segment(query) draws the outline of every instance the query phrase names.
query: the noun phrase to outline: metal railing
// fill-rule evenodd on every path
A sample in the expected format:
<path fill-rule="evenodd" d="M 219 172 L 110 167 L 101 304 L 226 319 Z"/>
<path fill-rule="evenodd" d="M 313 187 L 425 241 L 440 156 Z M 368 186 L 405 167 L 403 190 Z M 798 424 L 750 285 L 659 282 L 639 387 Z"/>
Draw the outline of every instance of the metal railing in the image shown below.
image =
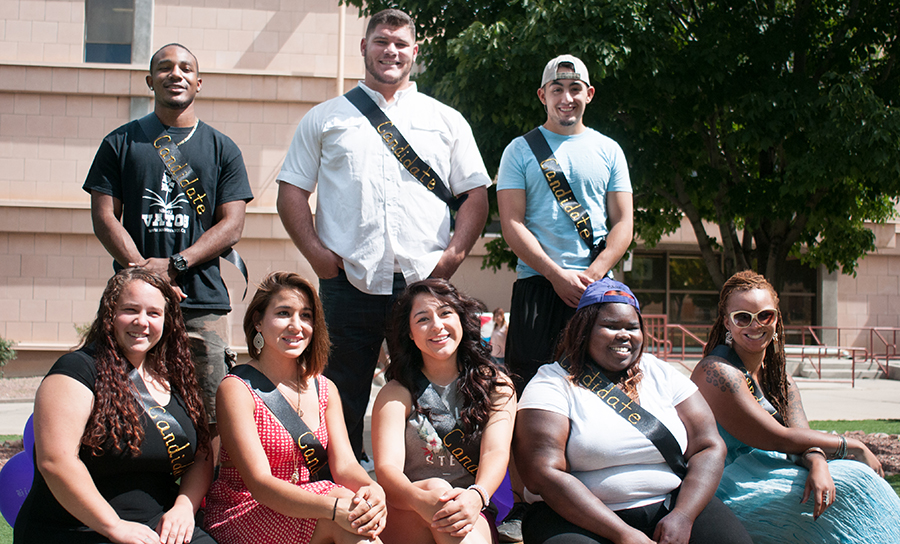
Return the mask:
<path fill-rule="evenodd" d="M 900 360 L 900 328 L 890 327 L 841 327 L 807 326 L 785 326 L 785 336 L 793 338 L 799 335 L 799 343 L 785 342 L 786 359 L 790 361 L 799 359 L 800 363 L 809 363 L 819 380 L 850 382 L 854 387 L 857 367 L 870 362 L 875 363 L 885 376 L 890 376 L 890 362 Z M 675 324 L 669 323 L 666 315 L 646 313 L 643 317 L 647 333 L 646 350 L 660 358 L 672 362 L 676 362 L 688 370 L 693 370 L 685 361 L 699 359 L 706 344 L 705 337 L 709 326 Z M 849 380 L 822 380 L 823 360 L 827 358 L 849 358 L 851 367 Z M 859 345 L 862 339 L 866 345 Z"/>

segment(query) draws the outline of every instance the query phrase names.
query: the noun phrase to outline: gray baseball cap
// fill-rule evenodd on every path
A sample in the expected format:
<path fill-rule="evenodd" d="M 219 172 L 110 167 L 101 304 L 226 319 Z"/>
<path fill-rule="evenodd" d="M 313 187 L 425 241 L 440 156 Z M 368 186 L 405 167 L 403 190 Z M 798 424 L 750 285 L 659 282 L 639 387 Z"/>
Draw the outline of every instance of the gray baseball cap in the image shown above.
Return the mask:
<path fill-rule="evenodd" d="M 544 87 L 548 83 L 558 79 L 575 79 L 583 81 L 589 87 L 590 83 L 588 72 L 584 63 L 575 56 L 564 54 L 550 60 L 544 68 L 543 75 L 540 87 Z M 559 73 L 558 71 L 560 64 L 568 64 L 573 65 L 574 73 L 567 72 Z"/>

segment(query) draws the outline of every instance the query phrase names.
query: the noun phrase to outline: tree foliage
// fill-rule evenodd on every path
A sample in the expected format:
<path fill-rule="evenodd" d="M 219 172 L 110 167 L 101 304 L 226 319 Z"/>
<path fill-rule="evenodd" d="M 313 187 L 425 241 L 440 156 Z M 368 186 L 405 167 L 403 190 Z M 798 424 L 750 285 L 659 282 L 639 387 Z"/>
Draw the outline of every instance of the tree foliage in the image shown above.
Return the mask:
<path fill-rule="evenodd" d="M 898 113 L 900 1 L 865 2 L 857 0 L 763 0 L 642 2 L 637 0 L 375 0 L 361 8 L 367 13 L 395 6 L 416 17 L 423 70 L 417 81 L 426 91 L 461 111 L 470 121 L 490 172 L 495 172 L 502 150 L 510 140 L 544 121 L 545 115 L 535 93 L 544 63 L 557 54 L 571 53 L 585 60 L 597 93 L 584 118 L 588 125 L 616 139 L 627 153 L 635 192 L 637 235 L 650 246 L 678 227 L 683 217 L 691 224 L 712 278 L 718 286 L 735 270 L 754 267 L 780 288 L 784 260 L 793 255 L 809 265 L 853 273 L 858 259 L 874 248 L 874 235 L 864 224 L 892 218 L 900 189 L 900 118 Z M 706 233 L 704 221 L 718 226 L 718 233 Z"/>

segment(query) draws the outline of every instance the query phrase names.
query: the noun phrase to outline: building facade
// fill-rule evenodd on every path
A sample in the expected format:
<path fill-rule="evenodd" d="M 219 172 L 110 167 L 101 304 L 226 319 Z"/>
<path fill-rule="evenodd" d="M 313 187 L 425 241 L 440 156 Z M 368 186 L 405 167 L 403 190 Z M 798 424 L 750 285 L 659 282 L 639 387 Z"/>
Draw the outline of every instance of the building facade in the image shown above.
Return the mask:
<path fill-rule="evenodd" d="M 101 139 L 114 128 L 151 110 L 151 94 L 144 81 L 151 53 L 168 42 L 184 43 L 198 58 L 204 85 L 195 105 L 201 119 L 230 136 L 242 150 L 256 199 L 248 207 L 243 238 L 237 247 L 249 265 L 251 288 L 270 270 L 291 270 L 313 279 L 313 271 L 287 237 L 274 208 L 277 191 L 275 179 L 299 120 L 312 106 L 352 88 L 365 72 L 359 46 L 366 25 L 353 8 L 340 7 L 337 0 L 3 0 L 0 4 L 0 337 L 15 341 L 19 357 L 5 368 L 7 376 L 42 374 L 60 354 L 78 344 L 81 330 L 93 320 L 100 294 L 112 272 L 112 260 L 92 233 L 88 194 L 80 189 Z M 896 248 L 894 224 L 877 227 L 878 251 L 861 261 L 857 277 L 818 273 L 801 281 L 798 292 L 786 297 L 810 323 L 848 327 L 900 325 L 900 251 Z M 640 243 L 626 279 L 639 283 L 649 311 L 702 324 L 715 300 L 714 287 L 679 283 L 695 266 L 698 253 L 689 228 L 684 228 L 653 250 L 644 251 Z M 491 307 L 508 307 L 514 272 L 481 270 L 482 240 L 454 278 L 456 284 Z M 233 346 L 245 346 L 240 326 L 247 300 L 241 301 L 244 281 L 236 270 L 222 264 L 235 310 L 230 314 Z"/>

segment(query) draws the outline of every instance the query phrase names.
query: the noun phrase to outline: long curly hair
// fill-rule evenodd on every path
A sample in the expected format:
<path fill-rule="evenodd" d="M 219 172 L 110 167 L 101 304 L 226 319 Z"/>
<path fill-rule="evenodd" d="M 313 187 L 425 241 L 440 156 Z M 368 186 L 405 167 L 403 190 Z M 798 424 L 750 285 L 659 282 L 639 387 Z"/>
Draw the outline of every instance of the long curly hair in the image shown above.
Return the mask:
<path fill-rule="evenodd" d="M 301 378 L 304 383 L 311 377 L 321 374 L 326 366 L 331 345 L 325 322 L 323 307 L 315 289 L 310 282 L 297 273 L 281 271 L 268 274 L 259 285 L 245 313 L 243 324 L 243 328 L 250 355 L 253 359 L 258 360 L 261 352 L 253 345 L 253 339 L 257 332 L 255 327 L 261 320 L 271 300 L 279 293 L 285 290 L 295 291 L 304 294 L 313 308 L 313 334 L 310 344 L 298 359 L 298 363 L 302 364 Z"/>
<path fill-rule="evenodd" d="M 450 283 L 443 279 L 432 278 L 410 284 L 394 305 L 389 328 L 388 341 L 391 360 L 385 372 L 386 379 L 395 379 L 412 393 L 416 390 L 415 384 L 416 370 L 422 370 L 424 363 L 421 352 L 411 338 L 410 317 L 414 300 L 418 295 L 427 294 L 450 306 L 459 317 L 462 328 L 462 337 L 457 350 L 457 365 L 460 376 L 458 387 L 463 399 L 463 408 L 460 415 L 463 430 L 473 438 L 478 438 L 491 415 L 492 395 L 502 387 L 513 387 L 490 357 L 490 351 L 482 341 L 478 301 L 460 292 Z M 413 407 L 417 412 L 427 415 L 414 398 Z"/>
<path fill-rule="evenodd" d="M 786 414 L 788 387 L 784 346 L 784 332 L 782 315 L 779 306 L 779 298 L 772 285 L 761 275 L 751 270 L 745 270 L 736 273 L 725 282 L 720 293 L 717 317 L 709 332 L 708 340 L 703 353 L 704 357 L 709 355 L 716 346 L 725 344 L 725 320 L 729 319 L 727 309 L 730 296 L 735 293 L 757 289 L 766 290 L 772 295 L 777 312 L 776 329 L 777 339 L 770 342 L 766 349 L 760 374 L 760 385 L 766 397 L 781 414 Z"/>
<path fill-rule="evenodd" d="M 588 305 L 577 311 L 570 320 L 563 332 L 556 353 L 556 361 L 568 360 L 569 366 L 570 380 L 574 380 L 584 369 L 587 362 L 592 360 L 589 352 L 591 335 L 594 326 L 603 307 L 609 304 L 619 304 L 615 302 L 604 302 L 606 303 Z M 634 363 L 618 376 L 607 376 L 633 400 L 638 401 L 638 385 L 644 376 L 639 363 L 643 353 L 644 342 L 642 342 L 634 359 Z M 645 324 L 639 311 L 637 311 L 642 337 L 646 337 Z"/>
<path fill-rule="evenodd" d="M 103 293 L 96 316 L 84 340 L 84 346 L 93 344 L 95 351 L 96 378 L 94 404 L 81 442 L 97 457 L 107 451 L 117 454 L 125 451 L 132 456 L 138 456 L 145 433 L 139 418 L 144 409 L 135 395 L 135 389 L 129 377 L 131 366 L 117 342 L 114 324 L 119 297 L 129 284 L 140 280 L 159 290 L 165 299 L 164 324 L 161 339 L 148 351 L 144 364 L 167 382 L 171 391 L 181 397 L 197 433 L 199 449 L 208 451 L 210 438 L 205 409 L 200 395 L 180 307 L 180 299 L 168 281 L 159 275 L 146 269 L 134 267 L 122 270 L 110 279 Z"/>

